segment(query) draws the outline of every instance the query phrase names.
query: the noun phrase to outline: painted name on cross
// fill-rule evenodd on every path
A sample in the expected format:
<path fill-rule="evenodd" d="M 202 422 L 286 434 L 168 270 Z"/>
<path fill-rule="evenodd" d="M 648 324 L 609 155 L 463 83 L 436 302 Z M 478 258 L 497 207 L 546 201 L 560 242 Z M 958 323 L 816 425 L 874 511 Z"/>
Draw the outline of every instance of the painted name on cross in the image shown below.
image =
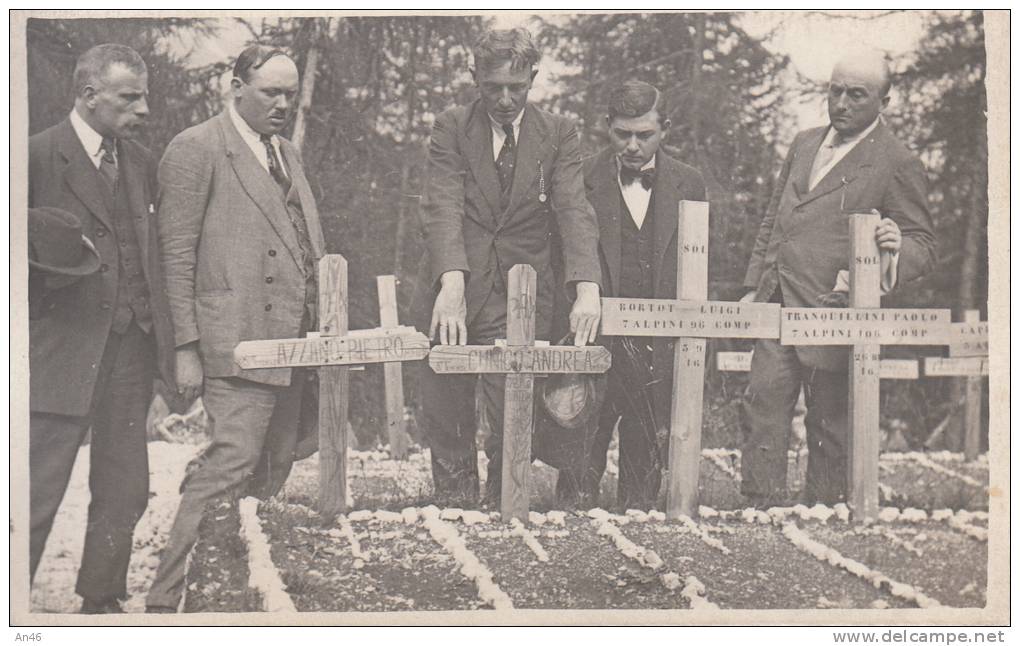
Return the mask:
<path fill-rule="evenodd" d="M 866 344 L 891 345 L 943 345 L 948 343 L 950 315 L 949 309 L 865 309 L 829 308 L 783 308 L 782 312 L 780 341 L 785 345 L 843 345 Z"/>
<path fill-rule="evenodd" d="M 382 334 L 375 336 L 361 334 L 353 336 L 250 341 L 239 343 L 234 352 L 235 362 L 244 369 L 263 368 L 361 364 L 424 359 L 428 355 L 429 341 L 422 333 L 405 334 Z"/>
<path fill-rule="evenodd" d="M 951 339 L 949 345 L 950 357 L 959 357 L 987 356 L 989 351 L 988 338 L 988 322 L 964 322 L 950 324 Z"/>
<path fill-rule="evenodd" d="M 437 346 L 432 349 L 429 356 L 429 362 L 435 372 L 440 373 L 603 373 L 609 368 L 611 360 L 610 352 L 604 347 L 549 346 L 545 347 L 452 346 Z"/>
<path fill-rule="evenodd" d="M 779 338 L 780 305 L 763 303 L 741 303 L 725 301 L 707 301 L 701 302 L 657 299 L 603 298 L 602 331 L 608 335 L 649 336 L 682 336 L 700 338 Z"/>

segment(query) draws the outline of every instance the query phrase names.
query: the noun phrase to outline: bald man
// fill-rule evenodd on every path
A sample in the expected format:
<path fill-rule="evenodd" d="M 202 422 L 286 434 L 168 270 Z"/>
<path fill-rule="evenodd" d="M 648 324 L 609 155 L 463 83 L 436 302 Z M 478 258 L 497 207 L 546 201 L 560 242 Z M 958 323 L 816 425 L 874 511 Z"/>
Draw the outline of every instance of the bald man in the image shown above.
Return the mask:
<path fill-rule="evenodd" d="M 879 115 L 889 103 L 890 75 L 885 59 L 875 52 L 864 52 L 841 60 L 833 69 L 828 94 L 829 125 L 800 132 L 794 139 L 762 222 L 746 275 L 745 286 L 751 290 L 741 301 L 772 302 L 788 307 L 830 307 L 846 287 L 839 274 L 848 270 L 849 234 L 847 214 L 876 210 L 882 217 L 875 236 L 883 258 L 883 291 L 889 291 L 928 272 L 934 264 L 935 241 L 927 203 L 927 186 L 923 165 L 888 129 Z M 803 502 L 832 504 L 845 500 L 847 487 L 848 401 L 848 348 L 781 346 L 777 340 L 762 339 L 756 342 L 746 402 L 749 426 L 742 454 L 742 492 L 759 508 L 789 501 L 786 489 L 787 454 L 794 406 L 803 386 L 807 406 L 806 425 L 809 454 Z"/>

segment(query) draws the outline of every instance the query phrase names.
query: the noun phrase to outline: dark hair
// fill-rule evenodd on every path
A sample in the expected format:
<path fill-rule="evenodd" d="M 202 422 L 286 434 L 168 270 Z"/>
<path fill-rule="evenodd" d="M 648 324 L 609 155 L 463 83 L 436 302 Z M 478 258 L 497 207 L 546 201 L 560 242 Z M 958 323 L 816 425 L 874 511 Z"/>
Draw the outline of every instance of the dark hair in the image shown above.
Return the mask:
<path fill-rule="evenodd" d="M 509 61 L 513 70 L 530 69 L 538 63 L 540 55 L 531 34 L 527 29 L 518 27 L 513 29 L 505 30 L 488 30 L 481 35 L 476 42 L 473 49 L 474 64 L 477 71 L 485 71 L 493 69 Z"/>
<path fill-rule="evenodd" d="M 238 55 L 233 72 L 233 76 L 240 79 L 246 83 L 250 81 L 252 71 L 258 69 L 268 61 L 273 58 L 279 56 L 290 58 L 287 52 L 279 48 L 263 45 L 256 44 L 246 48 Z"/>
<path fill-rule="evenodd" d="M 660 124 L 664 125 L 668 118 L 666 102 L 664 96 L 657 88 L 650 84 L 639 80 L 632 79 L 624 82 L 612 88 L 609 93 L 608 102 L 608 115 L 610 122 L 617 116 L 626 118 L 639 117 L 653 110 L 657 112 Z"/>
<path fill-rule="evenodd" d="M 142 74 L 147 72 L 145 62 L 135 50 L 124 45 L 108 43 L 95 46 L 86 51 L 77 59 L 72 78 L 75 96 L 80 96 L 86 87 L 97 85 L 112 65 L 118 64 L 123 65 L 136 74 Z"/>

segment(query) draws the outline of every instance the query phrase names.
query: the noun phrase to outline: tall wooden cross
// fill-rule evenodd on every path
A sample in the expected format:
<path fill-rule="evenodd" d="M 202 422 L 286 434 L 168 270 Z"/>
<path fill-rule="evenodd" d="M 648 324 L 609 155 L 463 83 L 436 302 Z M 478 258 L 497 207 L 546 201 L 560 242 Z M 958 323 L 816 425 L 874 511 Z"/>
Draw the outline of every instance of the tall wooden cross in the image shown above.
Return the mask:
<path fill-rule="evenodd" d="M 707 293 L 708 204 L 684 201 L 679 204 L 678 243 L 678 300 L 603 298 L 603 334 L 677 337 L 674 355 L 674 392 L 671 411 L 666 516 L 695 515 L 697 508 L 703 398 L 705 338 L 779 338 L 783 345 L 853 345 L 850 369 L 849 417 L 851 431 L 848 472 L 849 502 L 857 518 L 870 519 L 878 516 L 879 407 L 880 345 L 948 345 L 950 311 L 929 309 L 880 309 L 880 256 L 874 234 L 880 218 L 874 213 L 850 215 L 850 308 L 781 308 L 776 304 L 717 302 L 704 300 Z"/>
<path fill-rule="evenodd" d="M 387 435 L 389 442 L 389 453 L 394 459 L 403 460 L 407 457 L 408 440 L 404 418 L 404 398 L 402 364 L 400 360 L 384 362 L 384 369 Z M 396 285 L 396 277 L 391 275 L 377 276 L 377 285 L 380 308 L 380 324 L 383 329 L 399 328 Z"/>
<path fill-rule="evenodd" d="M 539 346 L 535 344 L 536 292 L 536 273 L 530 265 L 514 265 L 509 272 L 507 296 L 507 337 L 505 346 L 458 345 L 433 347 L 429 355 L 429 365 L 438 374 L 465 374 L 498 373 L 507 374 L 504 397 L 504 409 L 500 513 L 502 520 L 508 523 L 513 517 L 527 523 L 529 514 L 529 483 L 533 424 L 534 380 L 536 374 L 575 373 L 595 374 L 604 372 L 610 368 L 611 357 L 607 348 L 596 346 Z"/>
<path fill-rule="evenodd" d="M 980 312 L 976 310 L 966 310 L 963 322 L 951 324 L 950 358 L 940 358 L 930 357 L 925 359 L 925 375 L 930 376 L 946 377 L 953 376 L 966 377 L 966 392 L 964 414 L 964 455 L 967 462 L 976 459 L 980 451 L 981 412 L 983 396 L 984 378 L 988 376 L 988 323 L 980 321 Z"/>
<path fill-rule="evenodd" d="M 238 344 L 234 351 L 235 362 L 244 369 L 288 367 L 317 367 L 319 374 L 319 512 L 326 517 L 334 516 L 346 510 L 347 488 L 346 468 L 347 446 L 348 366 L 369 363 L 410 361 L 424 359 L 428 352 L 429 342 L 426 336 L 410 327 L 397 326 L 354 331 L 348 331 L 347 262 L 340 254 L 325 255 L 319 262 L 318 306 L 319 331 L 302 338 L 246 341 Z"/>
<path fill-rule="evenodd" d="M 706 338 L 778 338 L 780 305 L 776 304 L 707 301 L 708 278 L 709 206 L 707 202 L 681 201 L 678 208 L 677 247 L 677 300 L 622 298 L 603 298 L 602 334 L 613 336 L 650 336 L 675 337 L 673 373 L 674 392 L 671 405 L 666 513 L 668 517 L 695 516 L 698 506 L 698 479 L 701 449 Z"/>

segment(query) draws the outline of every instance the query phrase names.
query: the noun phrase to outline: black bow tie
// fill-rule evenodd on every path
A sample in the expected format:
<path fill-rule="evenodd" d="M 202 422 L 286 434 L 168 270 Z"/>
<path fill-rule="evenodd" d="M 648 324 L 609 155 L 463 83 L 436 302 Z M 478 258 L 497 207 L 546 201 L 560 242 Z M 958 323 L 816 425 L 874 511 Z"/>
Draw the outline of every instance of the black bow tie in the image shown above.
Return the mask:
<path fill-rule="evenodd" d="M 654 167 L 637 171 L 625 167 L 621 167 L 620 172 L 620 181 L 623 186 L 627 186 L 639 180 L 642 186 L 645 190 L 651 190 L 654 182 L 655 171 Z"/>

